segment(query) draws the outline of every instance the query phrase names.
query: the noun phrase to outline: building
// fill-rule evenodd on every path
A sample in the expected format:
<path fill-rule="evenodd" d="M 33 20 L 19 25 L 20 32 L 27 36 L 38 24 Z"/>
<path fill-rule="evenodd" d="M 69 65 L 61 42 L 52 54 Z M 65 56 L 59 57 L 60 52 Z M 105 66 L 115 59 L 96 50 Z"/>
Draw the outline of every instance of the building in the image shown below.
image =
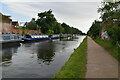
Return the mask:
<path fill-rule="evenodd" d="M 12 25 L 12 19 L 10 19 L 10 16 L 2 15 L 4 14 L 0 13 L 0 20 L 1 18 L 0 23 L 0 33 L 11 33 L 11 29 L 13 28 Z"/>
<path fill-rule="evenodd" d="M 12 21 L 12 28 L 11 33 L 20 34 L 22 34 L 24 31 L 20 29 L 16 29 L 16 27 L 19 27 L 19 25 L 18 21 Z"/>
<path fill-rule="evenodd" d="M 14 28 L 19 26 L 19 25 L 18 21 L 12 21 L 12 25 Z"/>
<path fill-rule="evenodd" d="M 41 31 L 39 30 L 26 30 L 19 29 L 15 28 L 20 26 L 19 25 L 18 21 L 12 21 L 12 19 L 10 19 L 10 16 L 2 15 L 4 14 L 0 13 L 0 34 L 5 33 L 3 34 L 9 33 L 22 34 L 22 33 L 27 34 L 41 34 Z"/>

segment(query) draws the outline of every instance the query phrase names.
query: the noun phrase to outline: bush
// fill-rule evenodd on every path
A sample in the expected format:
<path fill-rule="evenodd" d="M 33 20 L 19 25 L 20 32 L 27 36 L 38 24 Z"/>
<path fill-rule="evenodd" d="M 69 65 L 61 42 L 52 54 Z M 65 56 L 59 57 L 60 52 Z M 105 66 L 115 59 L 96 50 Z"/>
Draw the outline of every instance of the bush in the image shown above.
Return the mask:
<path fill-rule="evenodd" d="M 114 44 L 118 41 L 119 43 L 120 39 L 120 32 L 119 34 L 120 30 L 120 27 L 110 27 L 107 29 L 108 35 L 109 33 L 110 38 Z"/>

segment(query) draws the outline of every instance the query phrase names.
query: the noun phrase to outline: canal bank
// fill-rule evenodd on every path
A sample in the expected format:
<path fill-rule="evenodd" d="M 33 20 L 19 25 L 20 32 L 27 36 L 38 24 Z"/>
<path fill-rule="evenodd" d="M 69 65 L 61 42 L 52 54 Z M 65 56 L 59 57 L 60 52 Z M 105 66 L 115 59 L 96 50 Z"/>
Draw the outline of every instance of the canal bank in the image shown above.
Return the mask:
<path fill-rule="evenodd" d="M 75 49 L 75 50 L 72 55 L 71 55 L 69 59 L 61 69 L 60 71 L 55 74 L 55 78 L 84 78 L 85 76 L 86 71 L 86 67 L 87 59 L 86 60 L 87 52 L 87 39 L 86 37 L 77 49 Z"/>

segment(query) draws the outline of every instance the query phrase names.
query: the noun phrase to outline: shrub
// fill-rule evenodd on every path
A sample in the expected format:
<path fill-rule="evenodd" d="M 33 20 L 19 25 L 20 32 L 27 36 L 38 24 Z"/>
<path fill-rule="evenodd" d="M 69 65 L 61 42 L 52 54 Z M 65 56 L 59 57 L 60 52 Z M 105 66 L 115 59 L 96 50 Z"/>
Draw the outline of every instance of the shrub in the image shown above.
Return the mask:
<path fill-rule="evenodd" d="M 120 30 L 120 27 L 109 27 L 107 30 L 108 33 L 111 39 L 114 44 L 118 41 L 119 44 L 120 38 L 120 32 L 119 34 Z"/>

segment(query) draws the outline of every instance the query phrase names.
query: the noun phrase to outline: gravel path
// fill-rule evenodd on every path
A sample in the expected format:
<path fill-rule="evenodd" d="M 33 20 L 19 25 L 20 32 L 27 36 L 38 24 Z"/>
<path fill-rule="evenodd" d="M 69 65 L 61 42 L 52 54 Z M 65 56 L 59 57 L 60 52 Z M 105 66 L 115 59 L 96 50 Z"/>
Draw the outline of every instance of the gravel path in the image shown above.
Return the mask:
<path fill-rule="evenodd" d="M 89 37 L 88 38 L 88 44 L 87 42 L 88 46 L 88 49 L 87 54 L 88 52 L 87 59 L 87 67 L 86 78 L 118 78 L 118 61 L 114 58 L 103 48 L 96 43 Z"/>

